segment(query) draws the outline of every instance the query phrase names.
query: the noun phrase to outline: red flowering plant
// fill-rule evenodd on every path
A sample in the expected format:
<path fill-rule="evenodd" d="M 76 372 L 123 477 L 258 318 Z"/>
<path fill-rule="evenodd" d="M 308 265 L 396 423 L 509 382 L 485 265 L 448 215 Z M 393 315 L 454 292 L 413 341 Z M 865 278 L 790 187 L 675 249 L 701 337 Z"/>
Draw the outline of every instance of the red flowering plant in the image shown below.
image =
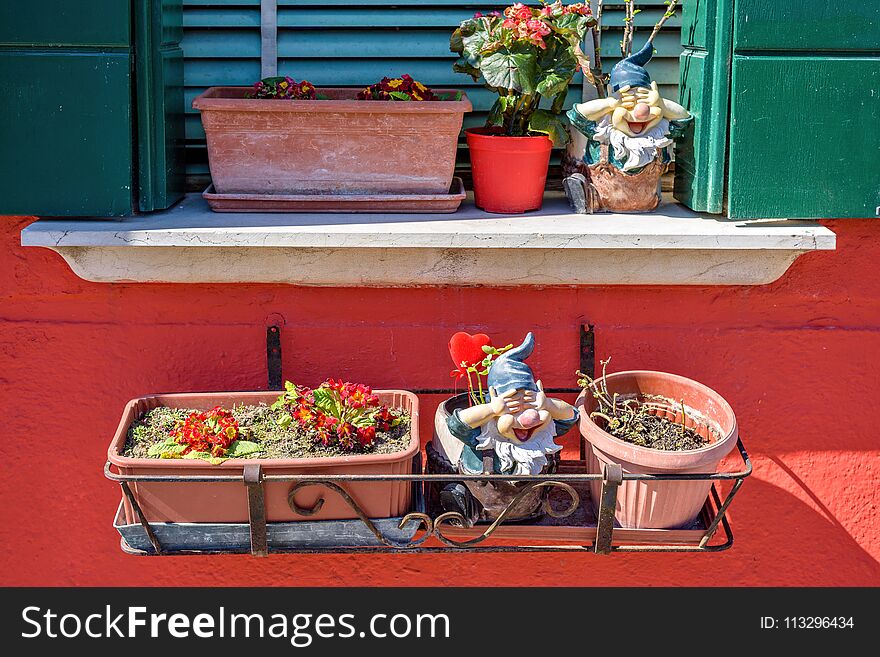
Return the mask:
<path fill-rule="evenodd" d="M 468 384 L 469 399 L 472 404 L 482 404 L 488 402 L 487 391 L 483 388 L 482 377 L 487 377 L 492 363 L 499 355 L 512 348 L 512 343 L 500 348 L 492 346 L 489 336 L 482 334 L 471 335 L 464 332 L 458 332 L 452 336 L 449 342 L 449 352 L 455 366 L 451 373 L 452 377 L 458 380 L 467 378 Z"/>
<path fill-rule="evenodd" d="M 216 463 L 221 462 L 227 458 L 240 457 L 262 451 L 257 443 L 239 439 L 239 425 L 231 411 L 218 406 L 208 411 L 194 411 L 184 420 L 178 421 L 170 432 L 165 441 L 151 446 L 147 456 L 162 458 L 176 458 L 203 459 Z"/>
<path fill-rule="evenodd" d="M 597 24 L 588 3 L 564 4 L 558 0 L 550 4 L 543 2 L 540 7 L 529 7 L 519 3 L 509 6 L 501 13 L 477 14 L 461 23 L 451 36 L 450 47 L 459 57 L 453 66 L 455 71 L 471 75 L 476 82 L 482 78 L 486 86 L 499 95 L 487 118 L 487 127 L 495 127 L 506 136 L 525 136 L 533 134 L 547 134 L 557 146 L 568 142 L 568 131 L 559 117 L 565 105 L 569 85 L 576 72 L 590 61 L 583 54 L 580 45 L 589 29 Z"/>
<path fill-rule="evenodd" d="M 298 82 L 288 76 L 278 76 L 265 78 L 255 83 L 247 98 L 258 99 L 314 100 L 318 98 L 315 86 L 305 80 Z"/>
<path fill-rule="evenodd" d="M 409 101 L 434 101 L 444 99 L 437 95 L 429 88 L 409 75 L 405 74 L 397 78 L 383 77 L 380 82 L 368 86 L 356 95 L 359 100 L 386 100 Z"/>
<path fill-rule="evenodd" d="M 334 446 L 346 452 L 366 451 L 373 447 L 378 431 L 386 432 L 401 423 L 401 417 L 386 406 L 381 404 L 378 397 L 369 386 L 330 379 L 314 390 L 286 382 L 284 391 L 271 408 L 282 413 L 277 422 L 286 427 L 295 422 L 318 443 L 326 447 Z"/>

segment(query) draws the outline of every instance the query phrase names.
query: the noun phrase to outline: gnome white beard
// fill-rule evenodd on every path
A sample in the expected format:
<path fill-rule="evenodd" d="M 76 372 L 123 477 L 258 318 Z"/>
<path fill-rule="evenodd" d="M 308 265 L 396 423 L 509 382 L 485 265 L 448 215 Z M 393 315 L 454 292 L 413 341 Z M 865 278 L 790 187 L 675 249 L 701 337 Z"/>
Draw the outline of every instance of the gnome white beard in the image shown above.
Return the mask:
<path fill-rule="evenodd" d="M 625 161 L 622 170 L 627 171 L 645 166 L 655 159 L 658 148 L 666 148 L 674 142 L 668 137 L 669 129 L 669 122 L 665 119 L 661 119 L 656 126 L 634 137 L 628 135 L 616 129 L 611 123 L 610 116 L 606 115 L 597 124 L 593 139 L 599 143 L 608 144 L 613 148 L 615 158 L 620 161 Z"/>
<path fill-rule="evenodd" d="M 535 475 L 540 473 L 548 462 L 547 455 L 560 451 L 562 447 L 554 443 L 555 433 L 555 424 L 551 422 L 533 433 L 529 440 L 518 444 L 511 443 L 498 432 L 496 420 L 492 420 L 484 426 L 480 436 L 480 442 L 476 448 L 482 450 L 493 449 L 499 459 L 502 471 L 507 472 L 513 469 L 512 475 Z"/>

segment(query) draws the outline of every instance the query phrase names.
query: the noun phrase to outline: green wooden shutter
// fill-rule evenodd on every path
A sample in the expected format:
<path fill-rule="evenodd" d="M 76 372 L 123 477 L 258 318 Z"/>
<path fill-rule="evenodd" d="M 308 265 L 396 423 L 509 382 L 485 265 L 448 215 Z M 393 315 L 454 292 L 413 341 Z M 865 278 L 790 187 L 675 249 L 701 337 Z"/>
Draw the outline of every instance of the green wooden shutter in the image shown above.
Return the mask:
<path fill-rule="evenodd" d="M 683 40 L 687 49 L 682 57 L 681 100 L 697 116 L 693 132 L 683 142 L 677 156 L 676 197 L 695 209 L 726 213 L 732 218 L 781 218 L 872 217 L 880 205 L 880 133 L 875 128 L 880 122 L 880 3 L 821 0 L 805 3 L 800 0 L 693 0 L 685 6 Z"/>
<path fill-rule="evenodd" d="M 0 214 L 33 214 L 45 216 L 126 216 L 137 210 L 167 208 L 183 194 L 183 109 L 181 31 L 182 0 L 30 0 L 26 2 L 0 2 L 0 153 L 5 164 L 0 182 Z"/>
<path fill-rule="evenodd" d="M 117 216 L 132 212 L 132 130 L 130 72 L 130 14 L 128 4 L 117 0 L 74 1 L 64 0 L 31 0 L 29 2 L 0 2 L 0 154 L 3 164 L 0 180 L 0 214 L 85 215 L 94 214 Z"/>
<path fill-rule="evenodd" d="M 453 57 L 449 50 L 449 36 L 460 21 L 476 12 L 506 7 L 504 2 L 463 2 L 451 0 L 335 0 L 278 0 L 278 39 L 279 73 L 307 79 L 320 86 L 364 86 L 386 76 L 408 73 L 430 86 L 460 88 L 467 92 L 476 110 L 465 119 L 465 127 L 482 124 L 494 99 L 491 93 L 465 76 L 451 71 Z M 208 174 L 204 135 L 198 113 L 190 108 L 193 98 L 211 85 L 250 85 L 260 76 L 260 0 L 184 0 L 184 35 L 187 157 L 191 188 L 205 188 Z M 678 18 L 670 21 L 655 43 L 658 52 L 648 68 L 667 97 L 677 98 L 678 56 L 681 50 Z M 623 14 L 623 2 L 606 2 L 606 25 L 613 25 L 604 38 L 605 67 L 609 69 L 620 55 L 618 46 Z M 641 0 L 642 12 L 636 16 L 636 45 L 645 38 L 664 9 L 663 0 Z M 581 100 L 580 75 L 571 87 L 570 104 Z"/>

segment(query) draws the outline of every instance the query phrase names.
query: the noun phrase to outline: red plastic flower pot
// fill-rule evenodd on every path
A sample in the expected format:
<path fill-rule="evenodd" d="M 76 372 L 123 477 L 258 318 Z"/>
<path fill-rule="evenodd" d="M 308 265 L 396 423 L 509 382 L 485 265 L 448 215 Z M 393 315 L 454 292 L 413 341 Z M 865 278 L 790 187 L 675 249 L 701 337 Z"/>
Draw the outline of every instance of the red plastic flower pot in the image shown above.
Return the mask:
<path fill-rule="evenodd" d="M 465 131 L 471 158 L 475 204 L 484 211 L 496 213 L 520 213 L 541 208 L 552 146 L 552 141 L 546 136 L 513 137 L 502 135 L 494 128 L 472 128 Z"/>

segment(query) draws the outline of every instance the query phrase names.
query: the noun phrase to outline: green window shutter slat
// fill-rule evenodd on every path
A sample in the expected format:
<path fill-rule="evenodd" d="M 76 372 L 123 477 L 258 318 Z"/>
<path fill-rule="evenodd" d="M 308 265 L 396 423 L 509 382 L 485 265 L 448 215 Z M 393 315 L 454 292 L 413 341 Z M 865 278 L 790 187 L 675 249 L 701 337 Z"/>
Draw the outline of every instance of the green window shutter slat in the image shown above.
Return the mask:
<path fill-rule="evenodd" d="M 462 2 L 458 0 L 278 0 L 279 73 L 307 79 L 322 86 L 362 86 L 376 81 L 383 76 L 407 73 L 432 86 L 466 90 L 476 110 L 464 120 L 466 126 L 482 124 L 495 96 L 469 78 L 451 71 L 452 55 L 447 48 L 452 28 L 475 12 L 504 8 L 505 2 Z M 198 113 L 191 109 L 192 99 L 210 85 L 249 85 L 259 77 L 260 38 L 259 33 L 260 0 L 183 0 L 185 79 L 187 174 L 203 178 L 207 170 L 203 131 Z M 648 67 L 665 97 L 678 96 L 680 39 L 680 18 L 671 19 L 655 41 L 656 55 Z M 624 2 L 605 1 L 606 29 L 603 40 L 603 57 L 607 70 L 618 60 Z M 637 0 L 642 12 L 636 16 L 636 44 L 642 43 L 665 9 L 664 0 Z M 569 95 L 569 104 L 580 101 L 581 79 L 578 75 Z"/>

